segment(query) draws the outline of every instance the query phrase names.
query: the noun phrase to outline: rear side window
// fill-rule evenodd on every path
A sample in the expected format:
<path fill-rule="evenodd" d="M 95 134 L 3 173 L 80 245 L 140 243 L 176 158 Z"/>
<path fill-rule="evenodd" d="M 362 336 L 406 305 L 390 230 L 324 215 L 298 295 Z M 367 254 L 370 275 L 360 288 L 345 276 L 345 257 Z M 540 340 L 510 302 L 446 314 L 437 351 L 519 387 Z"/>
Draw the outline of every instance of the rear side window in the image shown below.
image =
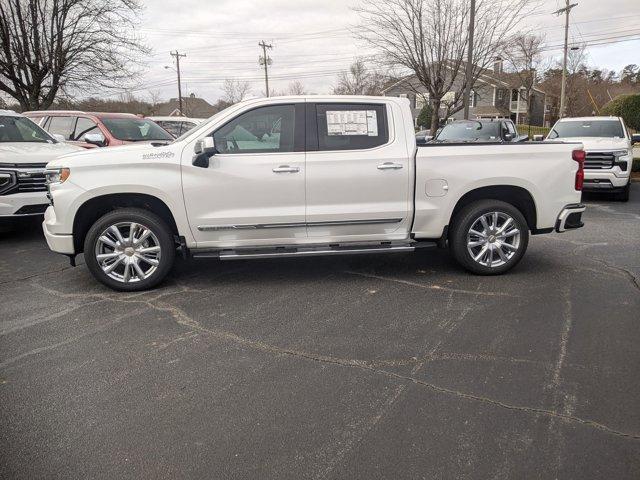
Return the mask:
<path fill-rule="evenodd" d="M 338 103 L 336 104 L 316 104 L 316 110 L 318 145 L 318 150 L 355 150 L 372 148 L 386 144 L 389 138 L 388 125 L 385 104 L 348 104 Z"/>
<path fill-rule="evenodd" d="M 62 116 L 58 117 L 54 116 L 51 117 L 47 127 L 48 132 L 51 134 L 58 134 L 64 136 L 65 140 L 71 140 L 75 127 L 76 117 L 70 116 Z"/>

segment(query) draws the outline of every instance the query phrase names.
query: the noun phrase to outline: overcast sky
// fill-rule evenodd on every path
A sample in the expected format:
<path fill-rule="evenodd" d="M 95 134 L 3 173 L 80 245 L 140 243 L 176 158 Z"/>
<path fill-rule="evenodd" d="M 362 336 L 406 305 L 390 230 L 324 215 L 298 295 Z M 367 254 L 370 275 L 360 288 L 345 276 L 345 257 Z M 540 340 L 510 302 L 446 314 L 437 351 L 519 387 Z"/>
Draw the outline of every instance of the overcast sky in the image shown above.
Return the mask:
<path fill-rule="evenodd" d="M 184 95 L 194 93 L 212 102 L 222 95 L 220 88 L 224 79 L 229 77 L 248 79 L 255 95 L 261 95 L 264 90 L 263 69 L 258 65 L 259 41 L 263 39 L 274 46 L 270 53 L 273 63 L 270 67 L 270 87 L 283 91 L 292 80 L 300 80 L 311 93 L 329 93 L 339 71 L 345 69 L 356 56 L 372 53 L 353 38 L 352 32 L 358 25 L 358 15 L 350 9 L 357 1 L 345 0 L 146 0 L 139 33 L 154 51 L 148 62 L 148 69 L 142 78 L 144 87 L 134 93 L 143 97 L 151 90 L 160 94 L 162 100 L 177 96 L 176 73 L 163 67 L 175 65 L 168 52 L 177 50 L 187 55 L 181 62 Z M 570 41 L 593 43 L 616 42 L 589 46 L 587 60 L 590 65 L 617 70 L 630 63 L 640 64 L 640 0 L 571 0 L 580 3 L 571 13 Z M 537 14 L 524 20 L 523 27 L 545 34 L 548 46 L 562 45 L 564 17 L 559 18 L 551 13 L 565 3 L 561 0 L 545 0 Z M 559 55 L 561 50 L 554 50 L 548 55 Z"/>

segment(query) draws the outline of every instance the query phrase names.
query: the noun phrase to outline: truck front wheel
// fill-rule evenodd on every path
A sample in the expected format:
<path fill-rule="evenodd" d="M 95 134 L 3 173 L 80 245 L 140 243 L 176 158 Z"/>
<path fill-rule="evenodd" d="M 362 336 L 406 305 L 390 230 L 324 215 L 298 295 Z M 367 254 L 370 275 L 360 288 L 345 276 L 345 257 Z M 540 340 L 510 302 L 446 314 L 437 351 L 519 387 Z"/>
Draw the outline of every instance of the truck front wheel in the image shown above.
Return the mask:
<path fill-rule="evenodd" d="M 502 201 L 494 200 L 481 200 L 466 206 L 458 212 L 452 220 L 452 225 L 449 238 L 450 249 L 457 262 L 466 269 L 476 274 L 485 275 L 492 275 L 504 273 L 514 267 L 520 260 L 524 254 L 528 245 L 529 231 L 527 223 L 521 212 L 512 205 Z"/>
<path fill-rule="evenodd" d="M 137 291 L 152 288 L 162 281 L 173 266 L 176 248 L 170 229 L 162 219 L 153 213 L 142 209 L 132 208 L 124 208 L 107 213 L 94 223 L 87 234 L 84 245 L 84 254 L 86 265 L 96 279 L 113 289 L 123 291 Z"/>

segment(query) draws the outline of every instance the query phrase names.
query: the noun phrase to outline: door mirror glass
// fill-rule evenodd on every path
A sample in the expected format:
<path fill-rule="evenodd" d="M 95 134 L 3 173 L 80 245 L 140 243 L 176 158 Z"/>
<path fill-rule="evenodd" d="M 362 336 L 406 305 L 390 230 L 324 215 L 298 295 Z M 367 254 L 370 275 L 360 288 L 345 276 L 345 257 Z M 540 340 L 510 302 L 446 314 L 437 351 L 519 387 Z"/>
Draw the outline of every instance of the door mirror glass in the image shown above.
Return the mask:
<path fill-rule="evenodd" d="M 215 154 L 215 145 L 213 137 L 209 136 L 201 139 L 196 142 L 194 146 L 194 153 L 197 155 L 204 153 L 205 154 L 211 155 Z"/>
<path fill-rule="evenodd" d="M 89 133 L 84 135 L 83 140 L 87 143 L 95 145 L 99 147 L 102 147 L 106 145 L 105 138 L 101 133 Z"/>
<path fill-rule="evenodd" d="M 538 135 L 534 135 L 533 138 L 534 141 L 543 141 L 543 135 L 537 134 Z"/>
<path fill-rule="evenodd" d="M 504 136 L 504 140 L 508 142 L 512 141 L 513 139 L 513 135 L 510 133 L 505 133 Z"/>
<path fill-rule="evenodd" d="M 632 137 L 632 144 L 640 144 L 640 134 L 633 134 Z"/>

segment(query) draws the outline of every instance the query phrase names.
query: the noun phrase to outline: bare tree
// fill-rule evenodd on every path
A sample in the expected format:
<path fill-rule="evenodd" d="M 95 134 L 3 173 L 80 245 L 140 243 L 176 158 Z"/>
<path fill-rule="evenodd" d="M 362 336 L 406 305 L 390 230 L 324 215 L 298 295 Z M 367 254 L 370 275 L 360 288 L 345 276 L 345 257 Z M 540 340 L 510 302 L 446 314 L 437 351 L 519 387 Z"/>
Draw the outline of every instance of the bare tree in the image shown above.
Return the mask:
<path fill-rule="evenodd" d="M 521 85 L 517 85 L 524 88 L 524 97 L 527 107 L 529 116 L 531 112 L 531 93 L 537 81 L 538 71 L 544 60 L 543 54 L 544 48 L 544 37 L 540 35 L 518 34 L 513 37 L 504 51 L 508 65 L 515 75 Z"/>
<path fill-rule="evenodd" d="M 350 66 L 348 71 L 342 72 L 339 76 L 336 84 L 333 89 L 333 93 L 339 95 L 380 95 L 383 87 L 387 79 L 384 75 L 377 71 L 369 69 L 363 59 L 356 59 Z"/>
<path fill-rule="evenodd" d="M 147 95 L 149 98 L 151 105 L 154 107 L 161 103 L 161 94 L 160 90 L 155 89 L 149 89 L 147 93 Z"/>
<path fill-rule="evenodd" d="M 223 100 L 229 104 L 234 104 L 240 102 L 250 94 L 250 82 L 229 78 L 225 80 L 222 89 L 224 93 Z"/>
<path fill-rule="evenodd" d="M 7 93 L 18 101 L 22 109 L 43 109 L 49 107 L 60 92 L 93 92 L 122 87 L 131 81 L 137 60 L 147 50 L 132 33 L 141 7 L 139 0 L 1 0 L 0 5 L 0 90 Z"/>
<path fill-rule="evenodd" d="M 443 97 L 451 97 L 449 115 L 461 109 L 461 102 L 466 83 L 465 72 L 468 41 L 469 5 L 468 0 L 363 0 L 356 10 L 361 16 L 360 38 L 379 51 L 384 62 L 393 67 L 401 68 L 415 75 L 418 82 L 428 93 L 434 112 L 430 131 L 435 132 L 439 124 L 440 110 Z M 525 13 L 539 4 L 538 0 L 477 0 L 476 11 L 472 75 L 472 86 L 480 75 L 502 50 L 506 39 L 511 35 Z"/>
<path fill-rule="evenodd" d="M 290 95 L 304 95 L 307 93 L 303 83 L 299 80 L 295 80 L 290 83 L 286 92 Z"/>

